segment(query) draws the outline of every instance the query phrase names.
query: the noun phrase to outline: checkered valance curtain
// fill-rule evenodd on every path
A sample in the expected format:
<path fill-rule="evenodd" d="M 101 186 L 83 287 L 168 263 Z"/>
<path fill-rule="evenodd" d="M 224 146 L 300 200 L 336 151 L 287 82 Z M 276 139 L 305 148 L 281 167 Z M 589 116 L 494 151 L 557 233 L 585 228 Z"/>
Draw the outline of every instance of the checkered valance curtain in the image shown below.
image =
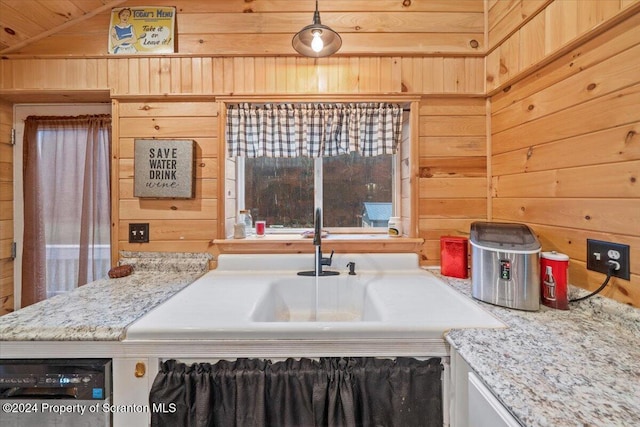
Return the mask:
<path fill-rule="evenodd" d="M 274 104 L 260 105 L 244 103 L 227 107 L 227 118 L 226 139 L 229 157 L 327 157 L 356 152 L 364 156 L 373 156 L 394 153 L 401 139 L 402 119 L 402 108 L 398 105 L 375 103 L 343 104 Z"/>

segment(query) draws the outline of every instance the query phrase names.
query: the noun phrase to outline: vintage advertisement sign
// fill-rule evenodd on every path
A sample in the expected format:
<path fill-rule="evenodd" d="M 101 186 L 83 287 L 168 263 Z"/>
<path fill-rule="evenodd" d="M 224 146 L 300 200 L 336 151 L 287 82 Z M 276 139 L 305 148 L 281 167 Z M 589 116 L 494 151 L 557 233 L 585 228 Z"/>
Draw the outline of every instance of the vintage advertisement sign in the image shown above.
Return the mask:
<path fill-rule="evenodd" d="M 195 142 L 190 140 L 135 139 L 134 144 L 134 196 L 144 198 L 194 198 L 194 158 Z"/>
<path fill-rule="evenodd" d="M 108 52 L 112 54 L 141 54 L 174 53 L 175 49 L 175 7 L 156 7 L 147 6 L 143 7 L 134 7 L 114 8 L 111 12 L 109 35 Z"/>

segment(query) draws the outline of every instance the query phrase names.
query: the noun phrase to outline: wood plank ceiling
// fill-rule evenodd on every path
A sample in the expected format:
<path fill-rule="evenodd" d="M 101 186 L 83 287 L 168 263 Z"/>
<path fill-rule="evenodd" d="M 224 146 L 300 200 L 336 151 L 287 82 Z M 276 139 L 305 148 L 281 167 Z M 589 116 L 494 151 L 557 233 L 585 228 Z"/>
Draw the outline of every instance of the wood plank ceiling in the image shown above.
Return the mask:
<path fill-rule="evenodd" d="M 51 0 L 0 0 L 0 55 L 17 55 L 104 56 L 110 9 L 115 7 L 158 6 L 176 6 L 177 13 L 178 54 L 195 55 L 296 55 L 291 46 L 292 35 L 312 22 L 315 0 Z M 483 56 L 486 51 L 484 32 L 484 0 L 320 0 L 319 5 L 322 22 L 338 31 L 343 38 L 343 47 L 338 55 L 418 55 L 443 54 Z"/>

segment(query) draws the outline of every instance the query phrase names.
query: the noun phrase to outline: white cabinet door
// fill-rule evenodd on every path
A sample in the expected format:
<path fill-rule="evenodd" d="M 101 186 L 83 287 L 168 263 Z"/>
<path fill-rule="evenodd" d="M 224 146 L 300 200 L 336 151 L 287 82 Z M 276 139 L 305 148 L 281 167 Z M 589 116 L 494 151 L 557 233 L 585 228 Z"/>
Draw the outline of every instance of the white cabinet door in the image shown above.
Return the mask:
<path fill-rule="evenodd" d="M 150 363 L 150 359 L 146 358 L 114 358 L 112 363 L 113 375 L 113 426 L 141 427 L 148 427 L 150 423 L 149 390 L 154 378 L 156 369 Z"/>
<path fill-rule="evenodd" d="M 468 375 L 468 411 L 469 427 L 521 427 L 521 424 L 508 412 L 491 392 L 479 379 L 472 371 Z"/>

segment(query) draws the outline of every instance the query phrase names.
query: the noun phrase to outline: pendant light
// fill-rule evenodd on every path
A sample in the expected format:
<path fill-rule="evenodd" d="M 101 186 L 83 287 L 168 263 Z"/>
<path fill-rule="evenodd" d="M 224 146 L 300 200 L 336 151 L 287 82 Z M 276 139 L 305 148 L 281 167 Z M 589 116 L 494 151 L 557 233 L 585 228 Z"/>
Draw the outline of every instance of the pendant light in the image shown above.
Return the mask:
<path fill-rule="evenodd" d="M 293 37 L 292 44 L 293 48 L 299 53 L 308 57 L 325 57 L 333 54 L 340 49 L 342 42 L 341 38 L 338 33 L 329 27 L 321 24 L 318 8 L 318 0 L 316 0 L 316 7 L 313 19 L 313 24 L 306 26 Z"/>

